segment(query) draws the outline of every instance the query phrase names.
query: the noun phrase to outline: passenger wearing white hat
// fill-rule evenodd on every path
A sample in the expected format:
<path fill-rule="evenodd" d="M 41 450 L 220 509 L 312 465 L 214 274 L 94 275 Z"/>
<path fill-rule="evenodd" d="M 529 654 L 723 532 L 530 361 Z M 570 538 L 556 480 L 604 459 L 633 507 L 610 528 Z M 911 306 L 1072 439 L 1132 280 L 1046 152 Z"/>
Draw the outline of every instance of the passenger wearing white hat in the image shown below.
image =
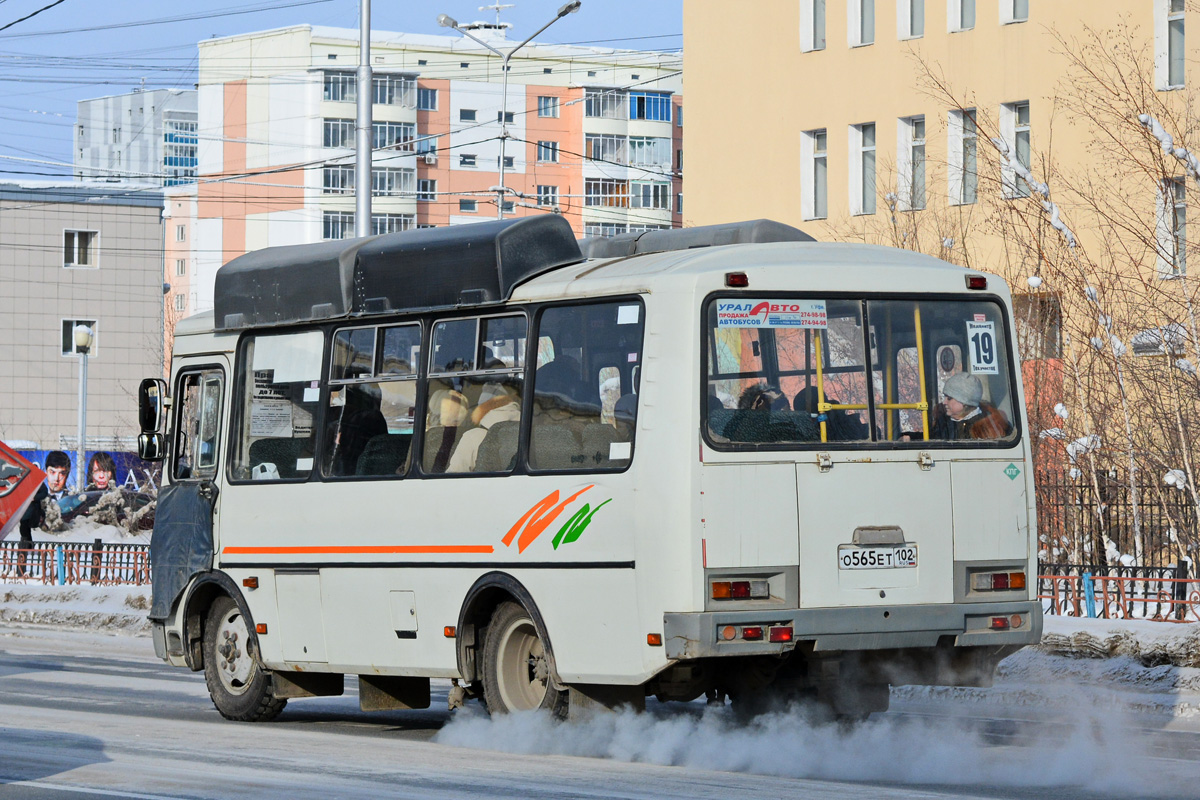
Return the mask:
<path fill-rule="evenodd" d="M 500 383 L 490 383 L 484 386 L 477 405 L 471 412 L 471 422 L 478 426 L 466 432 L 456 446 L 446 471 L 450 473 L 469 472 L 474 471 L 480 445 L 491 427 L 499 422 L 520 421 L 520 409 L 518 391 L 516 387 Z"/>
<path fill-rule="evenodd" d="M 943 387 L 944 401 L 934 409 L 930 438 L 950 440 L 991 439 L 1004 438 L 1012 431 L 1006 416 L 997 408 L 983 401 L 983 387 L 978 377 L 965 373 L 957 373 L 946 380 Z"/>

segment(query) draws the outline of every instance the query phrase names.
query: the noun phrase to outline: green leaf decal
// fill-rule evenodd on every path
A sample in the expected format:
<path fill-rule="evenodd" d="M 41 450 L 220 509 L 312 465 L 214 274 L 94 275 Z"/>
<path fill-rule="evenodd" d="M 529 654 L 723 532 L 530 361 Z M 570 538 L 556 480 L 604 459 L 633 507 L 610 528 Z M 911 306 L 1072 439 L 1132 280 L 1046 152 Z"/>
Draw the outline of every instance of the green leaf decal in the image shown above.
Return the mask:
<path fill-rule="evenodd" d="M 552 548 L 557 549 L 560 544 L 571 543 L 579 539 L 590 523 L 593 516 L 605 505 L 611 501 L 612 497 L 599 504 L 595 509 L 591 509 L 589 504 L 585 503 L 559 530 L 552 541 Z"/>

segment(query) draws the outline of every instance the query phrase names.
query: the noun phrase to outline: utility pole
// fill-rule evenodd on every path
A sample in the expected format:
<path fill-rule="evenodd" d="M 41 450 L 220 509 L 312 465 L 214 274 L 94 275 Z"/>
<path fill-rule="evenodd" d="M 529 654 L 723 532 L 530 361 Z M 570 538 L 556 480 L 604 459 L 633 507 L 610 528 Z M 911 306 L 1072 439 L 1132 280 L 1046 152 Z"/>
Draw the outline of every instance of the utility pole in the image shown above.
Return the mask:
<path fill-rule="evenodd" d="M 360 42 L 357 75 L 355 190 L 356 194 L 355 235 L 359 237 L 369 236 L 371 232 L 372 168 L 373 133 L 372 114 L 373 86 L 372 69 L 370 65 L 370 0 L 360 0 Z"/>

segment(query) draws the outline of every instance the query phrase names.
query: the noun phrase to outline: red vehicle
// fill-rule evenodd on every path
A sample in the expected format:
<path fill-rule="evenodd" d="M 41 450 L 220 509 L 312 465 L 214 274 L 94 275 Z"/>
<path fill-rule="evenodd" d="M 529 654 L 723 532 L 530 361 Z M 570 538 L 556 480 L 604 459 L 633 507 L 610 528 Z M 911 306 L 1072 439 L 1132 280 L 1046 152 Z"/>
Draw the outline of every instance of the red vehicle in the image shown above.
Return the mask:
<path fill-rule="evenodd" d="M 45 478 L 45 472 L 0 441 L 0 540 L 4 539 L 17 524 Z"/>

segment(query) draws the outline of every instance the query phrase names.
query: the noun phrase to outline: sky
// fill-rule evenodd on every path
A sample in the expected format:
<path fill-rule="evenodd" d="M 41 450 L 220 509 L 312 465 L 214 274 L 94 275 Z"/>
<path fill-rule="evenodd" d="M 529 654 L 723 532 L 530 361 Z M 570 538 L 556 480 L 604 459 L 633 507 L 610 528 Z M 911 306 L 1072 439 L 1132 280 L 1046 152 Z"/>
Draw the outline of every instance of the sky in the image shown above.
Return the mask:
<path fill-rule="evenodd" d="M 128 92 L 144 84 L 146 89 L 193 88 L 196 78 L 198 40 L 300 24 L 358 28 L 359 0 L 244 0 L 200 0 L 184 4 L 145 0 L 0 0 L 0 180 L 69 178 L 69 166 L 72 155 L 72 130 L 78 100 Z M 584 0 L 579 11 L 560 20 L 536 39 L 540 42 L 668 51 L 682 49 L 682 0 Z M 373 0 L 372 30 L 438 34 L 449 33 L 437 25 L 436 17 L 444 12 L 462 23 L 496 19 L 496 10 L 479 10 L 483 0 Z M 500 11 L 501 19 L 512 24 L 509 39 L 519 42 L 552 18 L 564 0 L 512 0 L 511 7 Z"/>

